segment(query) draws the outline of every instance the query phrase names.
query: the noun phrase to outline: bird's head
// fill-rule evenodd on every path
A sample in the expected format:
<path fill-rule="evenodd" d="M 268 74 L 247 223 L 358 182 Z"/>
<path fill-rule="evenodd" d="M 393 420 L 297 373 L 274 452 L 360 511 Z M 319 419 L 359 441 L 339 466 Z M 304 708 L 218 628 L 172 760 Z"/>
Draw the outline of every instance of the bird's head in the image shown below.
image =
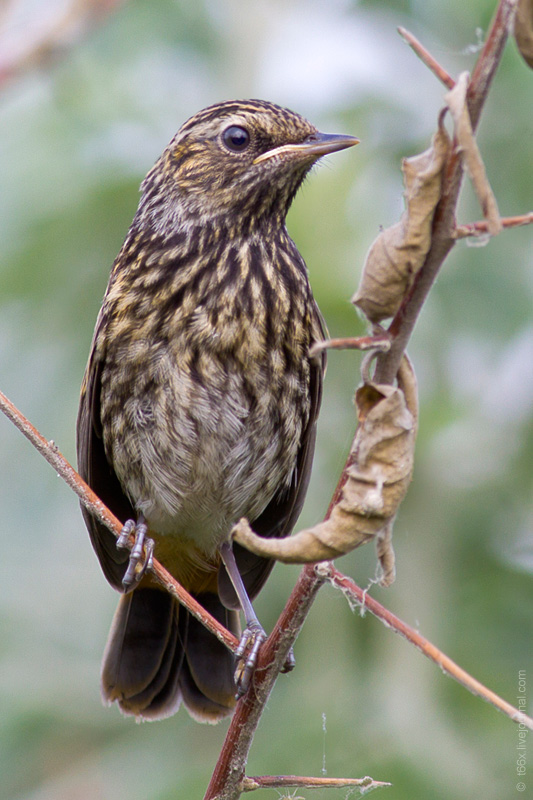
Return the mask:
<path fill-rule="evenodd" d="M 323 155 L 355 145 L 358 141 L 355 137 L 320 133 L 312 124 L 296 113 L 268 102 L 250 100 L 225 102 L 204 109 L 185 122 L 148 175 L 142 185 L 143 196 L 139 210 L 140 219 L 146 221 L 155 232 L 166 233 L 180 224 L 201 224 L 210 221 L 250 228 L 273 219 L 282 224 L 295 193 L 312 165 Z"/>

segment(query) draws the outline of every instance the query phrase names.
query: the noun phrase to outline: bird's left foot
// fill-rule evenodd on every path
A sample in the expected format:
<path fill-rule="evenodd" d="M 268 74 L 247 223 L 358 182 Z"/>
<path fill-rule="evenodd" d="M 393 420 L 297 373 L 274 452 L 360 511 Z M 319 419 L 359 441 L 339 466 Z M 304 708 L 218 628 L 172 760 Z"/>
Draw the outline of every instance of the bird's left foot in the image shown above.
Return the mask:
<path fill-rule="evenodd" d="M 267 637 L 265 632 L 259 622 L 251 620 L 248 624 L 242 634 L 239 645 L 235 653 L 237 660 L 237 667 L 235 673 L 235 680 L 237 688 L 236 695 L 236 699 L 240 699 L 247 691 L 257 663 L 258 654 L 261 646 Z"/>
<path fill-rule="evenodd" d="M 127 548 L 131 550 L 128 566 L 123 578 L 122 582 L 125 592 L 130 592 L 137 586 L 147 570 L 151 568 L 153 561 L 154 541 L 147 537 L 147 524 L 141 516 L 137 521 L 131 519 L 126 521 L 117 540 L 117 548 Z M 130 535 L 134 535 L 135 539 L 133 545 L 130 545 Z"/>

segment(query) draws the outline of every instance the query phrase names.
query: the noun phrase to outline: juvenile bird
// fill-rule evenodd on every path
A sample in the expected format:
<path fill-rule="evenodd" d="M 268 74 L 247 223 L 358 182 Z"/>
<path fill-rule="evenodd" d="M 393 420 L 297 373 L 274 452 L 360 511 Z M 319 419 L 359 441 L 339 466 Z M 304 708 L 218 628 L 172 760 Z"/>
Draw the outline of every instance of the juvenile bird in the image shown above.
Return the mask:
<path fill-rule="evenodd" d="M 310 345 L 324 337 L 321 316 L 313 298 L 304 261 L 286 231 L 285 218 L 290 205 L 307 172 L 320 156 L 357 144 L 355 137 L 323 134 L 298 114 L 265 101 L 227 101 L 204 109 L 184 123 L 142 183 L 140 205 L 113 268 L 96 327 L 82 388 L 77 430 L 79 473 L 125 525 L 121 545 L 134 530 L 140 553 L 146 532 L 154 544 L 156 558 L 224 625 L 239 635 L 238 608 L 244 611 L 247 627 L 241 651 L 257 650 L 263 634 L 250 603 L 270 573 L 273 563 L 230 544 L 231 527 L 243 516 L 261 536 L 289 536 L 301 509 L 310 475 L 324 366 L 323 357 L 309 358 Z M 83 509 L 90 536 L 106 578 L 122 595 L 112 625 L 102 667 L 103 700 L 138 718 L 157 719 L 172 715 L 182 702 L 195 720 L 216 722 L 234 710 L 236 689 L 234 656 L 150 577 L 97 519 Z"/>

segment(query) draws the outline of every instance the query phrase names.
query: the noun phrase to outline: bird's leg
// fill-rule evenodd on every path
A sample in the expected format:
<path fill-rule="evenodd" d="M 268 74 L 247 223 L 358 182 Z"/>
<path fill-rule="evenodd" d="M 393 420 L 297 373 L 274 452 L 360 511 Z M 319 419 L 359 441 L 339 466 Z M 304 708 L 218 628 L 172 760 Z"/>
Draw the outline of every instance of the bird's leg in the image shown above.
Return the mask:
<path fill-rule="evenodd" d="M 126 521 L 117 540 L 117 548 L 131 548 L 128 566 L 123 578 L 122 582 L 125 592 L 131 592 L 138 584 L 147 570 L 152 566 L 153 560 L 154 541 L 146 536 L 148 528 L 144 518 L 141 513 L 136 521 L 132 519 Z M 129 538 L 133 533 L 135 540 L 132 547 L 130 545 Z M 143 547 L 145 550 L 145 556 L 143 561 Z"/>
<path fill-rule="evenodd" d="M 236 672 L 237 694 L 237 700 L 246 693 L 256 664 L 259 650 L 261 645 L 266 638 L 266 634 L 258 619 L 248 595 L 236 563 L 231 542 L 224 542 L 220 548 L 220 554 L 236 593 L 246 621 L 246 626 L 235 654 L 239 662 Z"/>

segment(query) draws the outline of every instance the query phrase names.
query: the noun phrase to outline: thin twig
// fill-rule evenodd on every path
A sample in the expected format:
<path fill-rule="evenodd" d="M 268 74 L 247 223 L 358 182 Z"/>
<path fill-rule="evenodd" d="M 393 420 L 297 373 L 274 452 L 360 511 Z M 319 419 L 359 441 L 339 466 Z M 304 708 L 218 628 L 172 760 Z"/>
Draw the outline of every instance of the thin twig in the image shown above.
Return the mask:
<path fill-rule="evenodd" d="M 390 347 L 390 336 L 385 331 L 383 334 L 370 336 L 337 338 L 329 339 L 315 343 L 309 350 L 309 354 L 312 358 L 325 350 L 332 349 L 336 350 L 355 349 L 363 351 L 375 349 L 385 353 Z"/>
<path fill-rule="evenodd" d="M 241 791 L 246 792 L 252 791 L 263 788 L 336 788 L 357 787 L 364 790 L 365 794 L 377 788 L 391 787 L 392 783 L 377 781 L 368 776 L 356 779 L 323 777 L 309 777 L 289 775 L 282 776 L 246 776 L 241 783 Z"/>
<path fill-rule="evenodd" d="M 78 496 L 86 508 L 92 513 L 117 537 L 121 533 L 123 524 L 104 504 L 74 469 L 52 441 L 47 441 L 6 396 L 0 391 L 0 409 L 24 435 L 53 468 L 57 473 Z M 236 648 L 239 642 L 234 635 L 228 631 L 189 594 L 158 561 L 154 558 L 152 571 L 156 579 L 224 644 L 233 652 Z"/>
<path fill-rule="evenodd" d="M 482 220 L 462 225 L 456 227 L 454 233 L 454 238 L 458 239 L 475 236 L 479 236 L 488 233 L 488 224 L 486 220 Z M 533 211 L 522 215 L 501 218 L 501 222 L 503 229 L 509 229 L 526 225 L 533 224 Z"/>
<path fill-rule="evenodd" d="M 423 62 L 449 90 L 455 86 L 455 82 L 451 75 L 441 66 L 431 54 L 419 41 L 413 34 L 403 27 L 399 26 L 397 30 L 401 36 Z"/>
<path fill-rule="evenodd" d="M 332 564 L 325 562 L 320 568 L 327 579 L 334 587 L 342 591 L 351 604 L 355 603 L 375 616 L 389 628 L 402 636 L 415 646 L 427 657 L 438 665 L 442 670 L 472 693 L 484 699 L 515 722 L 520 723 L 533 730 L 533 719 L 516 708 L 489 689 L 460 667 L 451 659 L 417 631 L 404 622 L 374 599 L 351 579 L 336 569 Z"/>

